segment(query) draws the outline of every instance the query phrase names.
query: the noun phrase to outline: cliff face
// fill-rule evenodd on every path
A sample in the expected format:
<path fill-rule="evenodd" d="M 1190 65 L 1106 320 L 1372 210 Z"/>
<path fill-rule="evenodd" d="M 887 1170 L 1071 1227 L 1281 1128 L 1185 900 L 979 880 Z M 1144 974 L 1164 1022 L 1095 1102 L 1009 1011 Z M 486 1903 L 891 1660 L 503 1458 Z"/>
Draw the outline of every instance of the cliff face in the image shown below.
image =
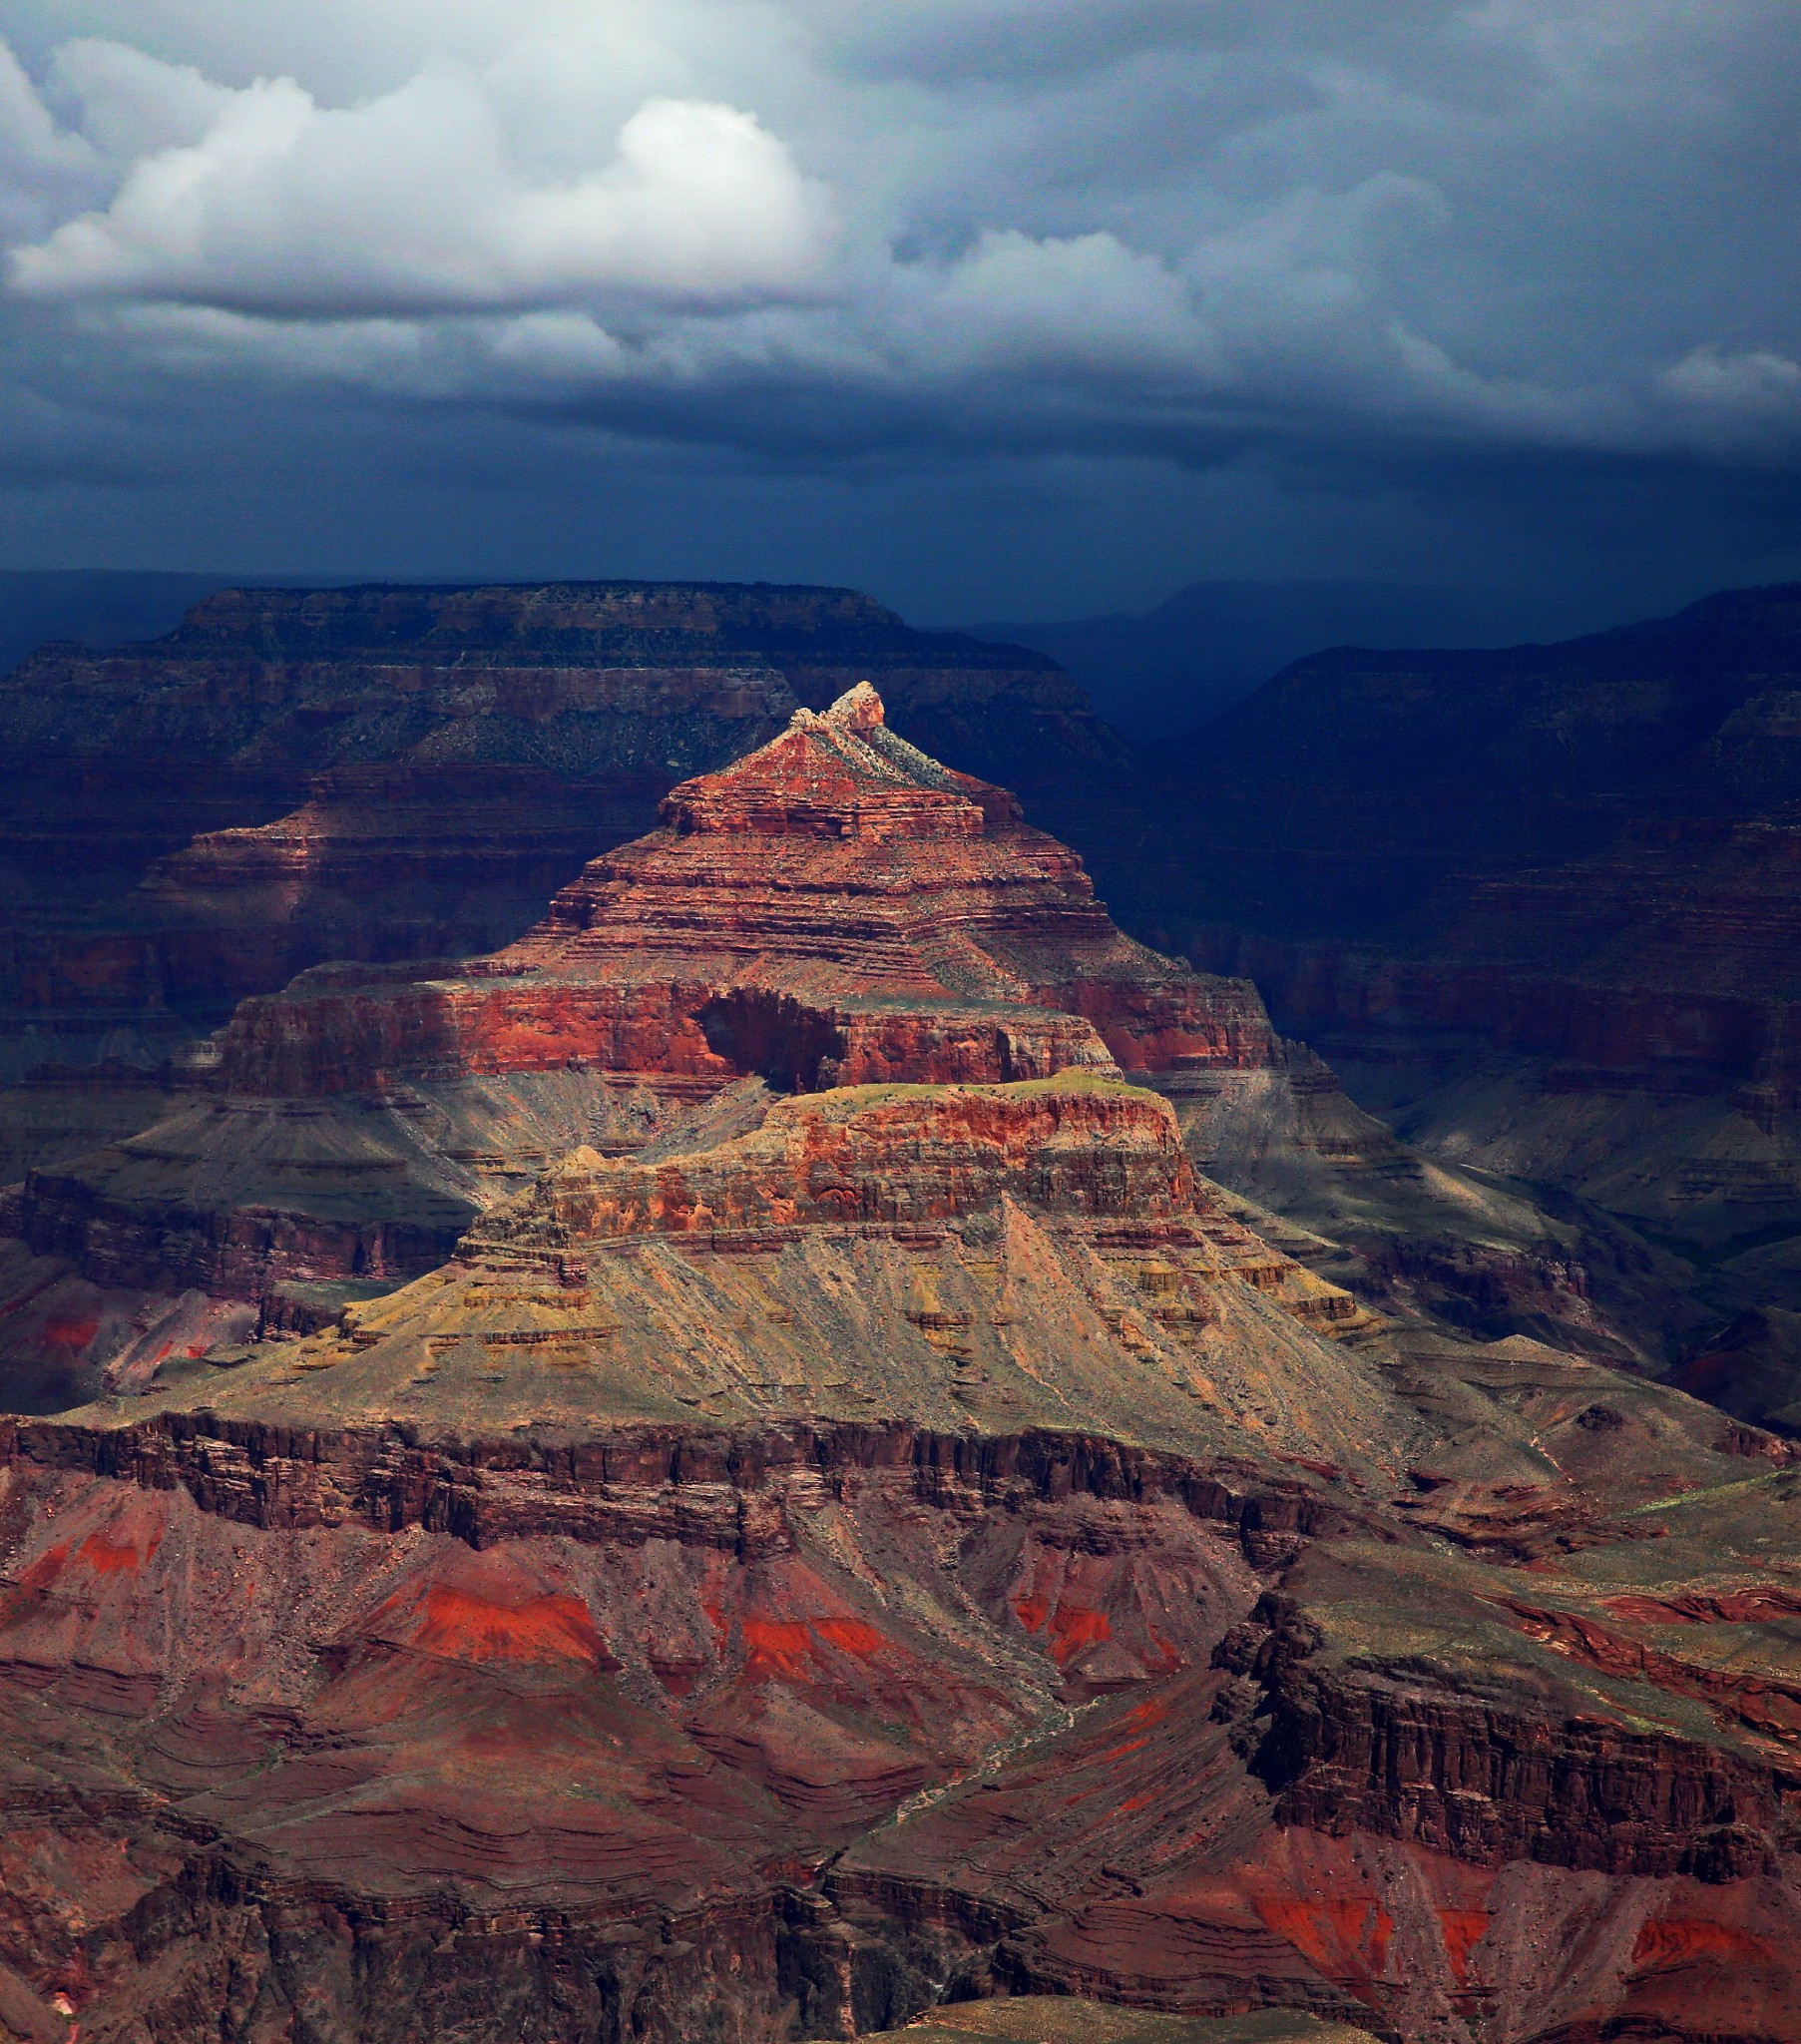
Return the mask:
<path fill-rule="evenodd" d="M 1046 1322 L 1071 1400 L 1119 1395 L 1107 1431 L 1021 1426 L 988 1407 L 936 1427 L 896 1415 L 929 1380 L 874 1370 L 875 1348 L 801 1344 L 877 1397 L 861 1416 L 827 1417 L 831 1386 L 790 1376 L 774 1407 L 633 1418 L 681 1346 L 636 1323 L 633 1285 L 669 1305 L 667 1278 L 591 1270 L 589 1299 L 567 1297 L 573 1266 L 608 1263 L 602 1234 L 525 1269 L 473 1244 L 460 1266 L 330 1335 L 222 1370 L 203 1404 L 179 1371 L 139 1406 L 8 1428 L 0 1640 L 0 1762 L 16 1785 L 0 1839 L 14 1908 L 0 1928 L 9 2027 L 46 2038 L 64 2002 L 91 2036 L 260 2035 L 301 2021 L 362 2036 L 566 2037 L 842 2036 L 898 2023 L 946 1995 L 1071 1991 L 1196 2017 L 1269 2005 L 1344 2020 L 1399 2044 L 1521 2044 L 1622 2032 L 1751 2042 L 1792 2029 L 1797 1889 L 1787 1825 L 1800 1712 L 1786 1664 L 1794 1592 L 1769 1579 L 1769 1529 L 1793 1518 L 1795 1478 L 1768 1436 L 1720 1448 L 1706 1407 L 1570 1359 L 1441 1353 L 1398 1431 L 1363 1421 L 1353 1463 L 1330 1464 L 1306 1430 L 1339 1349 L 1272 1350 L 1247 1320 L 1230 1344 L 1267 1401 L 1298 1392 L 1273 1435 L 1219 1408 L 1174 1448 L 1133 1444 L 1152 1408 L 1144 1357 L 1080 1374 L 1083 1329 Z M 738 1238 L 707 1249 L 713 1313 L 738 1273 L 792 1307 L 835 1288 L 805 1248 Z M 561 1344 L 489 1346 L 511 1403 L 476 1407 L 447 1333 L 517 1329 L 547 1288 L 572 1322 Z M 1390 1503 L 1405 1435 L 1458 1443 L 1460 1491 L 1426 1541 Z M 408 1346 L 437 1351 L 437 1376 L 406 1418 L 385 1417 Z M 1510 1518 L 1511 1559 L 1488 1548 L 1482 1478 Z M 881 1314 L 880 1250 L 864 1237 L 848 1253 Z M 1664 1539 L 1636 1537 L 1646 1502 Z"/>
<path fill-rule="evenodd" d="M 1148 1694 L 1111 1699 L 1070 1731 L 848 1850 L 827 1884 L 841 1912 L 873 1939 L 903 1921 L 913 1962 L 1018 1991 L 1078 1993 L 1201 2015 L 1263 1999 L 1360 2020 L 1382 2035 L 1441 2044 L 1621 2035 L 1775 2037 L 1795 2026 L 1796 1976 L 1782 1926 L 1793 1907 L 1794 1703 L 1783 1619 L 1795 1600 L 1755 1560 L 1793 1505 L 1790 1465 L 1752 1456 L 1728 1492 L 1638 1518 L 1674 1405 L 1654 1411 L 1595 1372 L 1518 1357 L 1512 1370 L 1441 1356 L 1428 1399 L 1441 1408 L 1459 1382 L 1460 1440 L 1480 1461 L 1495 1450 L 1501 1409 L 1529 1419 L 1550 1483 L 1482 1483 L 1468 1462 L 1454 1475 L 1419 1469 L 1418 1503 L 1441 1533 L 1435 1549 L 1321 1528 L 1209 1660 Z M 1495 1555 L 1480 1521 L 1512 1504 L 1512 1558 Z M 1714 1587 L 1703 1595 L 1645 1594 L 1699 1567 Z"/>
<path fill-rule="evenodd" d="M 287 2024 L 370 2037 L 562 2038 L 574 2033 L 771 2037 L 802 1998 L 804 2030 L 843 2033 L 854 2015 L 840 1932 L 807 1889 L 821 1859 L 926 1785 L 1061 1712 L 1065 1683 L 1115 1685 L 1196 1654 L 1252 1588 L 1232 1530 L 1171 1502 L 1047 1501 L 1040 1467 L 933 1481 L 903 1440 L 885 1472 L 853 1443 L 842 1466 L 859 1499 L 836 1505 L 807 1454 L 793 1464 L 753 1444 L 627 1443 L 544 1491 L 536 1534 L 520 1529 L 481 1546 L 398 1516 L 251 1507 L 225 1464 L 272 1474 L 274 1440 L 240 1433 L 186 1457 L 206 1497 L 80 1472 L 97 1443 L 73 1433 L 22 1440 L 13 1458 L 13 1524 L 39 1527 L 11 1546 L 0 1679 L 0 1753 L 13 1784 L 3 1844 L 13 1907 L 0 1934 L 14 2034 L 52 2034 L 60 1995 L 90 2035 L 258 2035 Z M 47 1774 L 42 1727 L 53 1714 L 68 1737 Z M 1034 1632 L 1011 1609 L 1035 1595 L 1047 1610 Z M 988 1536 L 963 1556 L 972 1507 Z"/>
<path fill-rule="evenodd" d="M 1349 1105 L 1320 1061 L 1275 1039 L 1253 991 L 1147 950 L 1116 929 L 1070 850 L 1024 823 L 1011 796 L 920 754 L 863 685 L 669 796 L 655 832 L 592 860 L 516 942 L 471 959 L 324 966 L 243 1005 L 141 1132 L 31 1176 L 7 1197 L 0 1340 L 104 1396 L 0 1432 L 0 2022 L 16 2036 L 144 2044 L 321 2038 L 764 2043 L 883 2030 L 950 1999 L 1042 1992 L 1198 2018 L 1280 2008 L 1393 2044 L 1570 2044 L 1614 2033 L 1755 2044 L 1794 2033 L 1800 1695 L 1792 1671 L 1795 1451 L 1779 1438 L 1574 1349 L 1620 1339 L 1530 1202 L 1422 1160 Z M 1203 1176 L 1212 1161 L 1300 1202 L 1333 1188 L 1344 1239 L 1315 1237 Z M 1526 1296 L 1563 1345 L 1449 1332 L 1486 1286 Z M 1383 1283 L 1381 1317 L 1330 1273 Z"/>
<path fill-rule="evenodd" d="M 1004 1198 L 1027 1200 L 1073 1214 L 1159 1221 L 1193 1210 L 1198 1190 L 1169 1109 L 1153 1096 L 1111 1084 L 1029 1083 L 944 1092 L 933 1086 L 853 1088 L 778 1102 L 753 1133 L 688 1156 L 610 1161 L 581 1150 L 546 1174 L 528 1194 L 485 1222 L 481 1239 L 546 1249 L 591 1237 L 618 1239 L 843 1222 L 922 1223 L 959 1218 L 995 1207 Z"/>

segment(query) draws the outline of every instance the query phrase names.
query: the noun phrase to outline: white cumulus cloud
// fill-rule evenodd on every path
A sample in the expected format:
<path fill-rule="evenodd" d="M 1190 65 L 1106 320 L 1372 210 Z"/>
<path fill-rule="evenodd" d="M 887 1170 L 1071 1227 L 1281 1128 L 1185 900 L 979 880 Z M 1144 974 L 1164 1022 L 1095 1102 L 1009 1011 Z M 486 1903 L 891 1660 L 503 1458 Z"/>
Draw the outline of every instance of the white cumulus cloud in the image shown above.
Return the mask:
<path fill-rule="evenodd" d="M 293 78 L 262 79 L 234 92 L 209 86 L 196 73 L 88 44 L 63 59 L 99 133 L 117 147 L 183 126 L 199 132 L 134 155 L 110 204 L 84 212 L 10 256 L 13 287 L 37 299 L 122 298 L 189 303 L 272 316 L 432 313 L 561 303 L 588 293 L 622 293 L 692 306 L 799 291 L 817 271 L 829 242 L 824 210 L 783 145 L 749 113 L 710 101 L 650 98 L 622 126 L 609 160 L 586 175 L 557 182 L 527 175 L 478 75 L 456 63 L 432 63 L 398 89 L 350 108 L 324 108 Z"/>

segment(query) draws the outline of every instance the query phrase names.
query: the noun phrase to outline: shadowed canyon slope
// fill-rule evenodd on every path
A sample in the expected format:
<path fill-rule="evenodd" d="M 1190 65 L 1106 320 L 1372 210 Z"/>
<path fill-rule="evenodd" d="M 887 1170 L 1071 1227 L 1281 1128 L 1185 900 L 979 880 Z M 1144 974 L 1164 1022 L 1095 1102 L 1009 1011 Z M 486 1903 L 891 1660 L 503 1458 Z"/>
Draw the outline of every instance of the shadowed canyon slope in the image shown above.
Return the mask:
<path fill-rule="evenodd" d="M 1392 1215 L 1400 1202 L 1483 1225 L 1523 1196 L 1423 1163 L 1351 1109 L 1320 1062 L 1279 1042 L 1247 983 L 1197 974 L 1120 933 L 1075 858 L 997 787 L 945 767 L 893 733 L 863 685 L 668 794 L 655 831 L 592 859 L 515 942 L 465 960 L 322 965 L 240 1005 L 135 1135 L 33 1172 L 8 1199 L 10 1323 L 107 1371 L 105 1397 L 0 1429 L 0 2021 L 18 2037 L 149 2044 L 328 2039 L 548 2044 L 850 2037 L 938 2010 L 942 2032 L 1131 2044 L 1583 2044 L 1613 2034 L 1751 2044 L 1796 2033 L 1801 1691 L 1795 1449 L 1670 1387 L 1615 1368 L 1595 1300 L 1571 1283 L 1548 1332 L 1473 1340 L 1397 1267 L 1379 1313 L 1332 1275 L 1370 1279 L 1378 1259 L 1308 1233 L 1206 1176 L 1211 1162 Z M 1005 1995 L 1018 2014 L 973 2023 L 962 2006 Z"/>
<path fill-rule="evenodd" d="M 1499 1173 L 1589 1202 L 1689 1262 L 1695 1308 L 1671 1319 L 1665 1362 L 1682 1357 L 1687 1380 L 1750 1416 L 1773 1415 L 1796 1398 L 1801 1360 L 1788 1323 L 1801 1298 L 1801 1143 L 1795 1046 L 1801 925 L 1801 588 L 1722 593 L 1666 620 L 1553 646 L 1426 654 L 1337 651 L 1300 662 L 1192 739 L 1132 814 L 1103 797 L 1033 796 L 1037 808 L 1083 848 L 1128 927 L 1210 969 L 1249 973 L 1280 1024 L 1320 1049 L 1358 1098 L 1436 1160 Z"/>

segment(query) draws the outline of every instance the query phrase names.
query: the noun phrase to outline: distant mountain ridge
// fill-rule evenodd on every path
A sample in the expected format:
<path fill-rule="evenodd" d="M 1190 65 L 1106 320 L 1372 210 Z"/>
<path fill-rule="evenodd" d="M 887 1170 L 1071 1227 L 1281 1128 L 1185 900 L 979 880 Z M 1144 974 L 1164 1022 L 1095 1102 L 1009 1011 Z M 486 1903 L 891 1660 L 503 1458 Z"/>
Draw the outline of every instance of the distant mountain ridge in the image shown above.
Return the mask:
<path fill-rule="evenodd" d="M 1602 847 L 1644 805 L 1691 815 L 1746 816 L 1801 794 L 1801 751 L 1792 728 L 1801 690 L 1801 584 L 1718 592 L 1668 616 L 1547 645 L 1383 651 L 1343 646 L 1292 664 L 1252 695 L 1162 752 L 1176 785 L 1204 775 L 1215 816 L 1207 830 L 1226 859 L 1201 881 L 1215 902 L 1232 886 L 1254 886 L 1258 916 L 1294 932 L 1400 939 L 1452 873 L 1517 867 Z"/>
<path fill-rule="evenodd" d="M 1421 648 L 1448 645 L 1495 647 L 1567 635 L 1599 622 L 1593 603 L 1518 590 L 1462 590 L 1438 586 L 1330 580 L 1226 580 L 1196 582 L 1143 615 L 1119 612 L 1075 620 L 983 623 L 965 627 L 971 636 L 1030 647 L 1059 661 L 1090 694 L 1100 715 L 1141 741 L 1194 728 L 1243 698 L 1291 662 L 1335 647 Z"/>

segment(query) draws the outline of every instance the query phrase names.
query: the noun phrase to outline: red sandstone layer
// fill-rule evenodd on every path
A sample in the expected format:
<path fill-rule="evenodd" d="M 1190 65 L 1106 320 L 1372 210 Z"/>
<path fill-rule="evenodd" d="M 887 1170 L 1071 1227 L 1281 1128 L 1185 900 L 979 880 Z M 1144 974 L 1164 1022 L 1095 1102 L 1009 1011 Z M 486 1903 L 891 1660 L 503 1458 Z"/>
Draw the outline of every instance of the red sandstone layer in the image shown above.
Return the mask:
<path fill-rule="evenodd" d="M 577 1153 L 548 1173 L 530 1193 L 485 1221 L 478 1236 L 485 1243 L 546 1247 L 587 1239 L 822 1225 L 942 1221 L 992 1209 L 1006 1196 L 1071 1217 L 1129 1217 L 1148 1223 L 1197 1210 L 1198 1187 L 1170 1109 L 1156 1096 L 1112 1084 L 1064 1082 L 980 1090 L 926 1087 L 856 1089 L 778 1103 L 753 1134 L 711 1150 L 659 1163 L 603 1160 L 591 1151 Z"/>
<path fill-rule="evenodd" d="M 1340 1472 L 1157 1455 L 1068 1431 L 990 1437 L 848 1421 L 429 1438 L 415 1422 L 335 1426 L 168 1411 L 125 1429 L 95 1416 L 7 1432 L 11 1517 L 0 1606 L 0 1771 L 15 1781 L 0 1856 L 20 1917 L 0 1924 L 5 2021 L 34 2039 L 62 1996 L 90 2035 L 180 2033 L 237 1987 L 273 2022 L 301 2010 L 358 2035 L 400 2019 L 487 2043 L 631 2021 L 643 2036 L 680 2044 L 728 2019 L 745 2038 L 898 2023 L 946 1993 L 1075 1992 L 1201 2017 L 1269 2004 L 1350 2019 L 1399 2044 L 1547 2044 L 1613 2032 L 1759 2044 L 1792 2028 L 1801 1895 L 1781 1844 L 1801 1703 L 1781 1667 L 1784 1600 L 1755 1544 L 1795 1509 L 1779 1478 L 1746 1506 L 1708 1501 L 1750 1464 L 1689 1439 L 1699 1407 L 1575 1365 L 1528 1399 L 1535 1438 L 1579 1457 L 1596 1388 L 1614 1400 L 1611 1467 L 1590 1502 L 1617 1512 L 1654 1467 L 1701 1487 L 1692 1506 L 1662 1490 L 1668 1539 L 1651 1552 L 1618 1517 L 1575 1569 L 1514 1567 L 1413 1536 Z M 1711 1599 L 1646 1594 L 1691 1575 L 1702 1527 L 1722 1586 Z M 1722 1625 L 1751 1681 L 1708 1682 Z M 1469 1383 L 1456 1426 L 1480 1455 Z"/>

